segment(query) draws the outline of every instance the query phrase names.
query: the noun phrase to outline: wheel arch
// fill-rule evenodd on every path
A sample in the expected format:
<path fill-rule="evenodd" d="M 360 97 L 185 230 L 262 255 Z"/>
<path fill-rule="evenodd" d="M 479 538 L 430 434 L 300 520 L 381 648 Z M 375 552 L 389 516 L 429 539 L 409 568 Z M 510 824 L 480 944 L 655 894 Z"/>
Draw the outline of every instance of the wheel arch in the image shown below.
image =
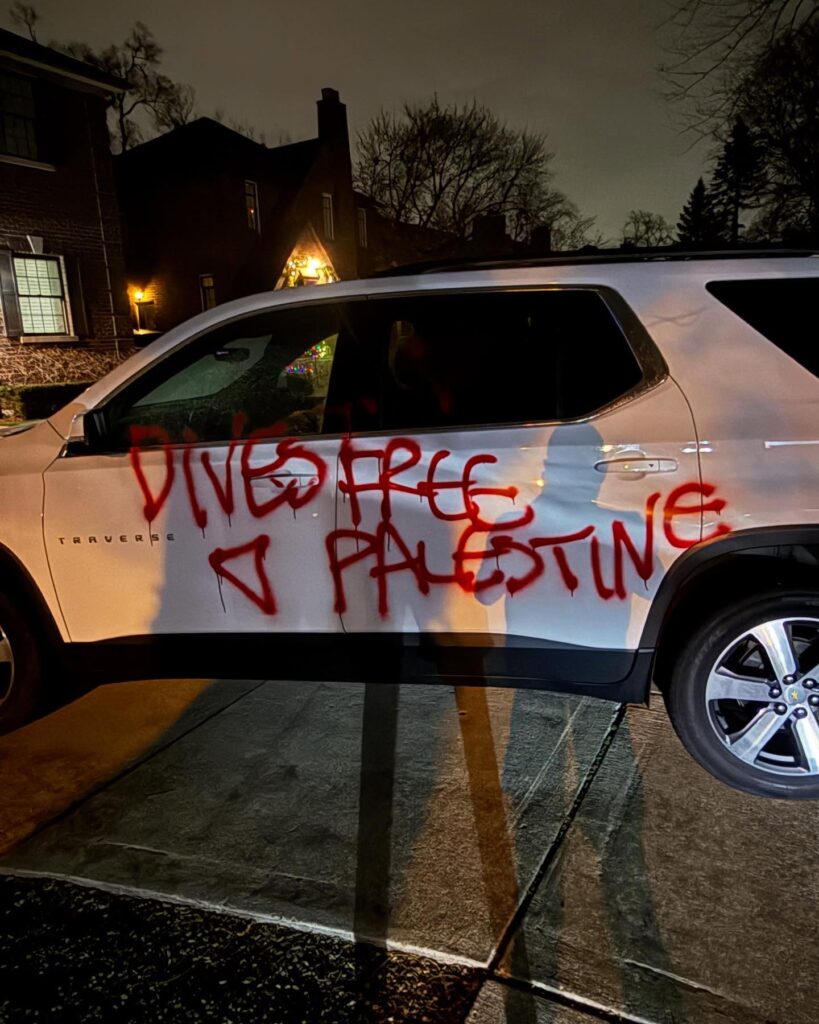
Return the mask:
<path fill-rule="evenodd" d="M 28 570 L 16 555 L 4 545 L 0 543 L 0 589 L 9 596 L 21 602 L 27 613 L 35 619 L 37 629 L 53 651 L 57 651 L 63 646 L 64 642 L 53 614 L 45 598 Z"/>
<path fill-rule="evenodd" d="M 676 656 L 690 633 L 691 628 L 730 604 L 764 592 L 790 587 L 819 591 L 819 523 L 810 525 L 755 529 L 733 533 L 690 549 L 673 565 L 664 578 L 653 601 L 641 638 L 641 648 L 655 651 L 653 678 L 661 690 L 666 689 Z"/>

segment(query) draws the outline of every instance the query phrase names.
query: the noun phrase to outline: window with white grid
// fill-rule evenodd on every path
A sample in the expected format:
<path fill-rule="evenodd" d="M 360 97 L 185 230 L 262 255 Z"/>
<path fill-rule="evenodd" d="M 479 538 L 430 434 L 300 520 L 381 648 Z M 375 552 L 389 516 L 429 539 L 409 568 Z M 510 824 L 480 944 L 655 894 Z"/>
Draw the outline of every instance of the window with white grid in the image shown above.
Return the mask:
<path fill-rule="evenodd" d="M 35 256 L 14 256 L 13 260 L 19 306 L 25 335 L 62 335 L 68 333 L 62 270 L 59 260 L 53 257 Z"/>

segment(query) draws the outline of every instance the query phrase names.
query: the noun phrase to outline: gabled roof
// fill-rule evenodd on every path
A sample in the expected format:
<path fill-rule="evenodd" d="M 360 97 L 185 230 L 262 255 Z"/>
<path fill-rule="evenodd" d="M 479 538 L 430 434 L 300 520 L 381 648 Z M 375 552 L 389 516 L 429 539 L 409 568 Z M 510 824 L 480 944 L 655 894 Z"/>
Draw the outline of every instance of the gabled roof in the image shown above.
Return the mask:
<path fill-rule="evenodd" d="M 302 178 L 310 168 L 318 155 L 320 142 L 318 138 L 314 138 L 273 148 L 267 149 L 266 154 L 266 165 L 269 173 L 289 178 Z"/>
<path fill-rule="evenodd" d="M 200 158 L 204 155 L 218 155 L 227 149 L 234 153 L 238 152 L 256 154 L 265 149 L 261 144 L 209 117 L 200 117 L 188 123 L 178 126 L 147 141 L 134 146 L 119 156 L 122 162 L 141 163 L 156 159 L 166 159 L 169 154 L 175 151 L 187 153 L 193 157 Z"/>
<path fill-rule="evenodd" d="M 0 58 L 8 58 L 19 64 L 48 71 L 84 84 L 94 86 L 107 93 L 119 93 L 128 90 L 128 84 L 125 80 L 110 74 L 88 63 L 4 29 L 0 29 Z"/>
<path fill-rule="evenodd" d="M 240 164 L 245 174 L 253 173 L 276 178 L 286 187 L 300 183 L 311 168 L 319 151 L 319 139 L 313 139 L 273 148 L 256 141 L 210 117 L 200 117 L 132 148 L 115 158 L 120 170 L 129 173 L 153 173 L 166 178 L 172 166 L 178 171 L 199 173 L 230 168 L 234 164 Z"/>

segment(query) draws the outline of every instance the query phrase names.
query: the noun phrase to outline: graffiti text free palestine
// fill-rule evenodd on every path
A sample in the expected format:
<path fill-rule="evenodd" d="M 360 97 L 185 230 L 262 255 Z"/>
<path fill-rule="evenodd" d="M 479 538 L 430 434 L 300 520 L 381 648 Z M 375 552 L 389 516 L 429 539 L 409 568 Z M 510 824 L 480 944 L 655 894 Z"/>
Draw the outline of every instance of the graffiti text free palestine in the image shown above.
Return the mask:
<path fill-rule="evenodd" d="M 622 520 L 613 520 L 607 537 L 591 522 L 565 534 L 547 535 L 536 533 L 534 507 L 527 505 L 494 522 L 483 517 L 482 500 L 499 498 L 513 508 L 518 491 L 514 486 L 490 487 L 480 484 L 480 467 L 497 464 L 497 457 L 487 452 L 468 457 L 456 477 L 444 477 L 453 455 L 445 449 L 433 452 L 423 473 L 421 447 L 413 438 L 394 438 L 382 447 L 358 447 L 351 441 L 342 441 L 338 454 L 338 491 L 350 505 L 351 527 L 329 531 L 323 538 L 337 612 L 346 611 L 345 572 L 353 565 L 366 562 L 377 589 L 379 614 L 389 615 L 388 577 L 397 573 L 410 573 L 420 594 L 427 595 L 433 586 L 454 586 L 469 594 L 500 586 L 511 596 L 528 589 L 547 572 L 547 564 L 553 560 L 560 586 L 572 594 L 579 587 L 578 558 L 589 558 L 594 589 L 602 601 L 627 598 L 626 573 L 629 565 L 646 585 L 655 570 L 654 552 L 658 528 L 671 548 L 685 549 L 699 542 L 680 536 L 675 521 L 707 512 L 720 515 L 726 506 L 711 483 L 684 482 L 665 495 L 658 491 L 645 498 L 640 535 L 635 537 Z M 234 441 L 229 447 L 223 470 L 217 473 L 207 451 L 190 445 L 172 446 L 157 429 L 145 428 L 134 440 L 159 440 L 164 454 L 164 479 L 157 493 L 152 492 L 143 468 L 141 447 L 131 448 L 132 467 L 143 498 L 143 514 L 150 525 L 162 511 L 181 473 L 186 499 L 194 524 L 205 531 L 211 514 L 204 504 L 203 488 L 211 491 L 226 518 L 235 514 L 238 499 L 254 519 L 265 519 L 284 506 L 294 511 L 309 505 L 324 488 L 329 471 L 326 462 L 306 445 L 290 439 L 277 442 L 273 459 L 261 466 L 251 462 L 257 441 Z M 267 560 L 272 541 L 269 533 L 262 533 L 244 544 L 212 550 L 207 559 L 219 578 L 233 585 L 266 614 L 275 615 L 278 607 Z M 416 496 L 434 520 L 457 524 L 449 572 L 434 572 L 428 565 L 425 541 L 407 542 L 392 514 L 396 495 Z M 371 494 L 379 506 L 376 526 L 363 529 L 362 497 Z M 253 483 L 261 478 L 277 478 L 278 492 L 260 502 Z M 253 586 L 228 566 L 247 555 L 252 558 Z M 526 565 L 513 575 L 502 568 L 503 557 L 513 554 Z M 721 522 L 705 540 L 730 532 L 730 526 Z M 357 468 L 377 462 L 378 474 L 360 474 Z M 294 464 L 310 467 L 282 482 Z M 444 507 L 444 495 L 455 495 L 457 508 Z M 238 488 L 233 481 L 238 450 Z"/>

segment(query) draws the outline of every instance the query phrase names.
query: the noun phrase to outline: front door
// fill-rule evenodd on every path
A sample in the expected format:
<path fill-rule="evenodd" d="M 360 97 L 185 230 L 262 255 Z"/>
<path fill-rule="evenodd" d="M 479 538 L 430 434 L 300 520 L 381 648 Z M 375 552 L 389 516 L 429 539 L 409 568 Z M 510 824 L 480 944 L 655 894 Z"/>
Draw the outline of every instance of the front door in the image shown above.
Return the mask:
<path fill-rule="evenodd" d="M 336 632 L 341 628 L 328 587 L 324 536 L 333 527 L 337 443 L 322 438 L 325 407 L 338 337 L 338 310 L 316 302 L 234 320 L 193 340 L 147 371 L 94 414 L 89 448 L 55 461 L 46 474 L 44 520 L 47 551 L 59 599 L 73 641 L 152 634 L 251 632 Z"/>

